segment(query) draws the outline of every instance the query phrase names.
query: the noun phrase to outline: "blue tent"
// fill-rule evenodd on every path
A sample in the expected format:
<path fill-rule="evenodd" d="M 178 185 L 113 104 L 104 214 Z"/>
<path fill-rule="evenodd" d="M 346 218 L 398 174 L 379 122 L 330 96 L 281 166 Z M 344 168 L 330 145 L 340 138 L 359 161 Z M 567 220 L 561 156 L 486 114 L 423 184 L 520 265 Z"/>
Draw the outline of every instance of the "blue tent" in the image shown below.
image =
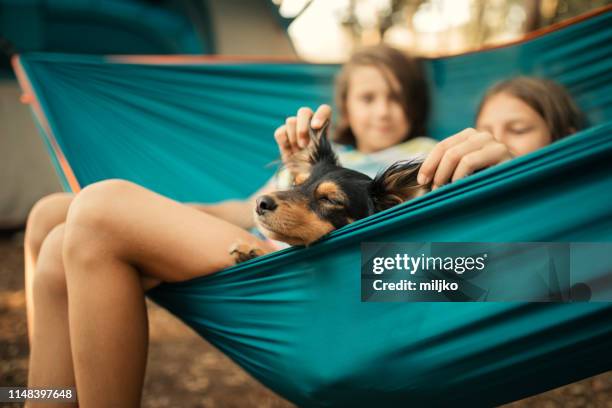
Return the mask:
<path fill-rule="evenodd" d="M 177 11 L 152 5 L 139 0 L 83 0 L 59 1 L 35 0 L 0 0 L 0 35 L 10 41 L 18 52 L 47 51 L 89 54 L 197 54 L 210 52 L 211 44 L 204 44 L 198 37 L 192 24 L 186 16 Z"/>

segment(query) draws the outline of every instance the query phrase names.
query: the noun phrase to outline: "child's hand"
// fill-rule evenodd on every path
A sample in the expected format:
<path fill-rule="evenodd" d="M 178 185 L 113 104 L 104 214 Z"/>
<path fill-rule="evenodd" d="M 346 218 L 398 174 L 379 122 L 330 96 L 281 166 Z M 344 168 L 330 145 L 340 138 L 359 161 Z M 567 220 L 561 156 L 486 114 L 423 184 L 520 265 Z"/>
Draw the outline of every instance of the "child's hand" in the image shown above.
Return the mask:
<path fill-rule="evenodd" d="M 432 189 L 437 188 L 451 181 L 455 181 L 471 174 L 478 170 L 498 164 L 511 159 L 514 157 L 506 145 L 498 141 L 489 132 L 480 132 L 472 128 L 468 128 L 438 143 L 430 153 L 422 165 L 417 178 L 419 184 L 426 184 L 432 181 Z"/>
<path fill-rule="evenodd" d="M 330 120 L 332 112 L 330 105 L 324 104 L 318 107 L 314 115 L 311 109 L 307 107 L 303 107 L 299 109 L 296 116 L 287 117 L 285 124 L 276 129 L 274 136 L 279 148 L 283 162 L 292 155 L 307 147 L 310 141 L 309 132 L 309 126 L 316 130 L 320 129 L 326 121 Z"/>

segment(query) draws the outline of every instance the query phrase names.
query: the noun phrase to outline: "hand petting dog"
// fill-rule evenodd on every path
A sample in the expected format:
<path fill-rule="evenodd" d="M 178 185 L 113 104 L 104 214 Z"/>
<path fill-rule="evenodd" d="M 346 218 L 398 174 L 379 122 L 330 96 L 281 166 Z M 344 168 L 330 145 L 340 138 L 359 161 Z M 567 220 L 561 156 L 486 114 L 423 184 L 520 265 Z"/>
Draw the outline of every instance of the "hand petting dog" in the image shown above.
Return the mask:
<path fill-rule="evenodd" d="M 506 145 L 498 141 L 489 132 L 480 132 L 472 128 L 468 128 L 439 142 L 430 153 L 421 166 L 418 176 L 418 182 L 423 185 L 432 183 L 432 191 L 443 185 L 465 177 L 477 171 L 512 159 L 514 156 Z"/>
<path fill-rule="evenodd" d="M 319 131 L 326 123 L 331 122 L 332 110 L 329 105 L 323 104 L 317 108 L 316 113 L 306 106 L 299 109 L 296 116 L 287 117 L 285 124 L 275 130 L 274 137 L 279 147 L 283 164 L 294 154 L 299 152 L 308 147 L 311 141 L 310 130 Z"/>

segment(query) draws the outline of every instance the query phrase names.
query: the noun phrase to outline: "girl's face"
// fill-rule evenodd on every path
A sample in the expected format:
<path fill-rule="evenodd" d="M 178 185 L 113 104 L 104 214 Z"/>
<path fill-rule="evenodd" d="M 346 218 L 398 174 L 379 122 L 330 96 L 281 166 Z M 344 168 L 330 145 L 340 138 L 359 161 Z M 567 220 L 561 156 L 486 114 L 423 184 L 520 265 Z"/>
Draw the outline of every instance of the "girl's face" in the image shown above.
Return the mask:
<path fill-rule="evenodd" d="M 346 105 L 348 123 L 356 140 L 356 146 L 359 151 L 366 153 L 376 152 L 395 145 L 403 141 L 410 131 L 411 126 L 396 95 L 401 95 L 402 91 L 399 82 L 391 73 L 373 66 L 357 66 L 352 69 L 349 76 Z"/>
<path fill-rule="evenodd" d="M 520 156 L 534 151 L 551 143 L 552 139 L 550 132 L 543 118 L 534 110 L 522 100 L 507 93 L 501 92 L 490 97 L 485 103 L 477 119 L 476 128 L 480 130 L 489 132 L 499 141 L 505 144 L 515 156 Z"/>

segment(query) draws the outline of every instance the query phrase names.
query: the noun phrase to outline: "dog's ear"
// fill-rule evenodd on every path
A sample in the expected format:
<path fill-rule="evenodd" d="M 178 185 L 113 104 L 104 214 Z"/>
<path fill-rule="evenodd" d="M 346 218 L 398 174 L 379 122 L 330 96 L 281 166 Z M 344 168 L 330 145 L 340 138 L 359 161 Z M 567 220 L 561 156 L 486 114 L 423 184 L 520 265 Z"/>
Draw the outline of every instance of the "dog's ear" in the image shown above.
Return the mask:
<path fill-rule="evenodd" d="M 417 181 L 417 175 L 422 163 L 422 160 L 407 160 L 405 161 L 399 161 L 393 164 L 385 170 L 379 173 L 370 184 L 370 193 L 374 202 L 375 212 L 379 212 L 416 197 L 419 196 L 430 190 L 425 186 L 419 185 Z"/>
<path fill-rule="evenodd" d="M 325 162 L 332 165 L 339 165 L 338 158 L 333 150 L 327 134 L 328 133 L 329 121 L 328 121 L 318 130 L 309 129 L 310 139 L 311 141 L 308 149 L 309 153 L 309 157 L 311 165 L 318 163 Z"/>
<path fill-rule="evenodd" d="M 329 122 L 326 122 L 321 129 L 317 130 L 309 129 L 310 142 L 308 146 L 300 152 L 293 154 L 285 164 L 288 169 L 295 178 L 301 175 L 309 174 L 313 165 L 324 162 L 329 164 L 338 166 L 339 162 L 337 157 L 332 148 L 327 135 L 328 126 Z"/>

